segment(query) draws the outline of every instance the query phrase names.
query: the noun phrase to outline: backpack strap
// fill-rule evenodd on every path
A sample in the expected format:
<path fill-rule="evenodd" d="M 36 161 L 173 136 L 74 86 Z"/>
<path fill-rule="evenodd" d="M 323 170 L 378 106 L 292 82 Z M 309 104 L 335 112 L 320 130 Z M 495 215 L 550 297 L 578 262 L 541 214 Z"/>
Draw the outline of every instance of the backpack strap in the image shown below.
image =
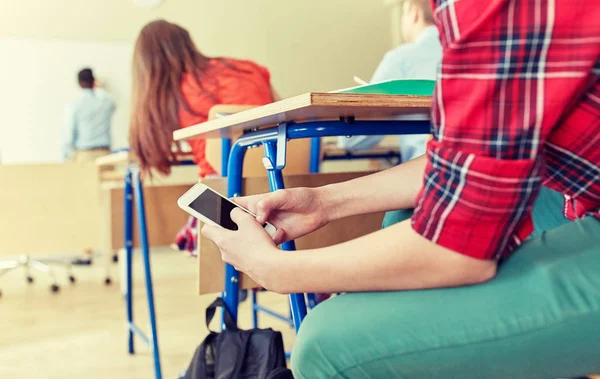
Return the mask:
<path fill-rule="evenodd" d="M 219 297 L 214 300 L 212 304 L 207 307 L 206 312 L 206 324 L 210 331 L 209 325 L 213 318 L 215 314 L 216 308 L 223 308 L 223 319 L 227 330 L 233 331 L 238 330 L 238 328 L 229 309 L 227 307 L 223 299 Z"/>

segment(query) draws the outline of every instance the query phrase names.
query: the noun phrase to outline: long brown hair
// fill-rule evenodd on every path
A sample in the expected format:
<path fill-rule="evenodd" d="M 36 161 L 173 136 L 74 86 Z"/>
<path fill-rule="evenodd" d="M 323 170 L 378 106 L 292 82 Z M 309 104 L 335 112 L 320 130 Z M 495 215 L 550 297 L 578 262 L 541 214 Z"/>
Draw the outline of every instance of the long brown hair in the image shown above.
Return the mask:
<path fill-rule="evenodd" d="M 142 171 L 147 174 L 152 167 L 162 174 L 169 174 L 172 162 L 177 161 L 172 135 L 179 127 L 178 112 L 181 105 L 189 112 L 195 113 L 186 102 L 181 90 L 182 76 L 187 73 L 193 74 L 198 85 L 202 90 L 201 76 L 210 59 L 199 52 L 186 29 L 163 20 L 157 20 L 146 25 L 140 33 L 136 42 L 133 59 L 133 76 L 132 109 L 129 140 L 131 148 L 138 158 Z M 179 145 L 176 145 L 175 150 L 179 151 Z"/>

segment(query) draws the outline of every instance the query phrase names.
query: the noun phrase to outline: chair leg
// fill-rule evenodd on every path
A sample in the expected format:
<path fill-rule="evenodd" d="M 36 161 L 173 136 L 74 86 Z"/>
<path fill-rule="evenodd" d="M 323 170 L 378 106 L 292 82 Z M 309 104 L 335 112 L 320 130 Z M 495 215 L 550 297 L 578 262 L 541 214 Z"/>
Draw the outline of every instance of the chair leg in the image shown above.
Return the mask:
<path fill-rule="evenodd" d="M 131 170 L 127 167 L 124 182 L 124 219 L 125 239 L 124 243 L 125 247 L 125 279 L 126 284 L 125 291 L 125 297 L 128 337 L 127 335 L 128 345 L 128 350 L 129 354 L 135 354 L 134 343 L 134 333 L 131 327 L 133 323 L 133 301 L 132 278 L 133 235 L 133 191 Z"/>
<path fill-rule="evenodd" d="M 142 184 L 141 182 L 139 169 L 136 168 L 133 172 L 133 180 L 135 193 L 136 207 L 138 218 L 138 225 L 140 237 L 140 243 L 145 275 L 145 279 L 150 323 L 150 349 L 153 355 L 155 370 L 155 375 L 157 379 L 162 379 L 162 375 L 159 350 L 154 299 L 152 278 L 149 251 L 149 244 L 147 232 L 147 227 L 145 215 L 145 209 Z"/>
<path fill-rule="evenodd" d="M 23 255 L 18 258 L 20 259 L 6 262 L 0 262 L 0 277 L 10 272 L 22 267 L 24 270 L 25 278 L 28 283 L 34 283 L 34 278 L 31 274 L 31 270 L 36 270 L 44 273 L 50 277 L 52 284 L 51 282 L 50 290 L 55 293 L 60 290 L 54 270 L 50 265 L 52 263 L 66 265 L 68 277 L 71 283 L 75 282 L 74 276 L 72 275 L 70 262 L 66 263 L 59 259 L 47 258 L 38 260 L 32 259 L 27 255 Z"/>
<path fill-rule="evenodd" d="M 0 262 L 0 277 L 1 277 L 19 267 L 20 267 L 20 263 L 17 261 L 7 261 L 3 262 Z M 2 297 L 2 292 L 0 289 L 0 297 Z"/>
<path fill-rule="evenodd" d="M 321 152 L 321 139 L 322 138 L 318 137 L 311 138 L 310 162 L 310 173 L 319 173 L 320 168 Z"/>
<path fill-rule="evenodd" d="M 242 187 L 242 174 L 243 162 L 247 147 L 241 146 L 237 141 L 232 145 L 227 164 L 227 173 L 228 177 L 227 184 L 227 193 L 228 197 L 235 197 L 241 195 Z M 222 295 L 227 308 L 230 312 L 235 322 L 237 323 L 238 310 L 239 304 L 239 272 L 231 265 L 225 264 L 225 276 L 224 291 Z M 220 328 L 225 329 L 223 321 Z"/>
<path fill-rule="evenodd" d="M 265 142 L 263 145 L 265 154 L 265 158 L 269 159 L 272 162 L 271 167 L 268 171 L 268 177 L 271 191 L 281 190 L 280 189 L 285 189 L 281 170 L 275 168 L 275 164 L 277 153 L 277 146 L 275 142 Z M 289 294 L 292 311 L 292 316 L 296 331 L 297 332 L 303 319 L 307 313 L 305 297 L 303 293 L 299 294 Z M 281 249 L 287 251 L 294 251 L 296 250 L 294 241 L 289 241 L 281 244 Z"/>
<path fill-rule="evenodd" d="M 251 298 L 252 316 L 253 328 L 258 328 L 258 312 L 256 307 L 257 303 L 257 291 L 256 289 L 252 289 Z"/>
<path fill-rule="evenodd" d="M 33 278 L 31 274 L 31 266 L 29 262 L 29 257 L 27 256 L 22 256 L 21 259 L 22 263 L 24 268 L 25 278 L 28 283 L 32 283 L 34 279 Z"/>
<path fill-rule="evenodd" d="M 46 264 L 39 261 L 28 259 L 26 267 L 28 278 L 30 274 L 29 269 L 31 268 L 38 271 L 45 272 L 51 279 L 53 284 L 57 286 L 57 281 L 56 276 L 54 272 L 50 266 Z"/>
<path fill-rule="evenodd" d="M 18 261 L 14 261 L 10 260 L 12 261 L 6 261 L 0 262 L 0 275 L 2 275 L 7 272 L 19 267 L 20 265 Z"/>
<path fill-rule="evenodd" d="M 314 293 L 307 293 L 306 295 L 308 306 L 309 309 L 313 309 L 317 304 L 316 299 L 316 297 Z"/>

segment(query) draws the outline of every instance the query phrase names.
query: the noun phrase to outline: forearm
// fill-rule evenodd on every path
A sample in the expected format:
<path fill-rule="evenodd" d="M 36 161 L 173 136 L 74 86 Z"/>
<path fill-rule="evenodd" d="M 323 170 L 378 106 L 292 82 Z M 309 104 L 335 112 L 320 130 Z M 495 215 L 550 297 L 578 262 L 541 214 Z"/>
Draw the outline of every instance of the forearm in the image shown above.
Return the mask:
<path fill-rule="evenodd" d="M 276 270 L 272 270 L 271 277 L 268 281 L 274 291 L 285 293 L 304 292 L 348 292 L 422 289 L 468 285 L 483 282 L 490 279 L 495 275 L 496 265 L 494 261 L 477 260 L 454 252 L 434 244 L 413 231 L 408 220 L 388 228 L 342 244 L 320 249 L 299 251 L 279 256 Z"/>
<path fill-rule="evenodd" d="M 422 186 L 423 174 L 427 159 L 423 156 L 387 170 L 374 174 L 349 181 L 325 186 L 321 188 L 323 200 L 323 205 L 329 218 L 333 220 L 354 215 L 400 209 L 405 209 L 414 207 L 417 194 Z"/>

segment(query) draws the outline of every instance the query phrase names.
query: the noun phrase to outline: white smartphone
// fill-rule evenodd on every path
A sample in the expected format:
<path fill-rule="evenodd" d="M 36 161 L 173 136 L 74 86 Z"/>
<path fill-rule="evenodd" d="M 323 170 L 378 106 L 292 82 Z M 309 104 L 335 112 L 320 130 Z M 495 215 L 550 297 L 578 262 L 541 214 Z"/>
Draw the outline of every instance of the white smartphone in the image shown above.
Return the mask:
<path fill-rule="evenodd" d="M 230 216 L 232 210 L 237 207 L 254 216 L 250 211 L 240 206 L 201 183 L 198 183 L 179 198 L 177 203 L 179 207 L 204 223 L 215 226 L 219 226 L 231 230 L 238 230 L 237 226 Z M 267 233 L 271 236 L 275 235 L 276 229 L 271 223 L 265 223 L 263 227 Z"/>

